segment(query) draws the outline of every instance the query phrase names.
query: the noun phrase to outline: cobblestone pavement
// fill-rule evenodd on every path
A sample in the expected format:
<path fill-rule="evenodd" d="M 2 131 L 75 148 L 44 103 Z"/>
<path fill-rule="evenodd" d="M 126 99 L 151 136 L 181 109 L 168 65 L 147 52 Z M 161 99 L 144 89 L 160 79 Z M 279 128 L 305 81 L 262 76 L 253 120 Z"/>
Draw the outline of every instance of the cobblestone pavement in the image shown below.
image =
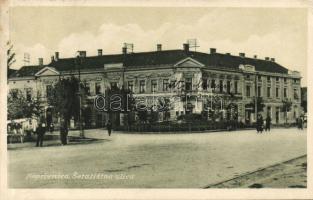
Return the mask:
<path fill-rule="evenodd" d="M 181 134 L 130 134 L 114 133 L 110 138 L 104 130 L 94 130 L 86 131 L 86 137 L 98 139 L 97 141 L 91 142 L 72 144 L 66 146 L 54 145 L 48 145 L 42 148 L 38 148 L 26 145 L 21 148 L 11 148 L 8 152 L 8 178 L 10 187 L 19 188 L 141 188 L 201 188 L 251 172 L 285 161 L 301 156 L 306 154 L 306 130 L 298 130 L 294 128 L 288 129 L 274 129 L 269 133 L 258 134 L 253 130 L 226 132 Z M 269 185 L 269 187 L 288 187 L 282 183 L 275 185 Z M 247 184 L 242 187 L 248 187 L 252 184 Z M 299 183 L 289 183 L 294 186 Z M 72 135 L 79 134 L 73 131 Z"/>
<path fill-rule="evenodd" d="M 237 177 L 215 184 L 210 185 L 204 188 L 307 188 L 307 156 L 301 156 L 296 158 L 277 164 L 261 169 L 257 170 L 254 172 L 243 174 Z"/>

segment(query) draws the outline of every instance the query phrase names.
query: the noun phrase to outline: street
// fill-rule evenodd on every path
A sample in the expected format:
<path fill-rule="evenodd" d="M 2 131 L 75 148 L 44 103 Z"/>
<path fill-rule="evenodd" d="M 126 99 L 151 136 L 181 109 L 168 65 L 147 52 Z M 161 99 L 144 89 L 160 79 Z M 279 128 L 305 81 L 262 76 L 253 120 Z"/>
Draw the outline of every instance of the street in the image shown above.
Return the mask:
<path fill-rule="evenodd" d="M 299 130 L 295 128 L 282 129 L 276 128 L 269 133 L 257 134 L 255 130 L 249 130 L 226 132 L 179 134 L 124 134 L 115 132 L 109 137 L 105 130 L 92 130 L 86 131 L 86 137 L 100 139 L 89 143 L 62 146 L 54 145 L 38 148 L 31 145 L 21 148 L 13 148 L 8 150 L 8 173 L 9 187 L 18 188 L 148 188 L 202 188 L 215 183 L 230 179 L 245 173 L 252 172 L 259 169 L 295 158 L 306 154 L 306 130 Z"/>

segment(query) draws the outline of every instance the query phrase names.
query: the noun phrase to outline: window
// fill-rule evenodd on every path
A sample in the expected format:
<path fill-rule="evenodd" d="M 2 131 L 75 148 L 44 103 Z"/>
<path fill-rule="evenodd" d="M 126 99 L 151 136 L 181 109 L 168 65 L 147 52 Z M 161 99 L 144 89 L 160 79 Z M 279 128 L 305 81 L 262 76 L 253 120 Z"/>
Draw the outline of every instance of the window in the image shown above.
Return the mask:
<path fill-rule="evenodd" d="M 271 87 L 267 87 L 267 97 L 271 97 Z"/>
<path fill-rule="evenodd" d="M 270 116 L 271 116 L 271 106 L 268 106 L 267 109 L 267 115 Z"/>
<path fill-rule="evenodd" d="M 90 83 L 85 83 L 85 91 L 87 95 L 90 95 Z"/>
<path fill-rule="evenodd" d="M 192 78 L 186 78 L 185 89 L 187 91 L 191 91 L 192 89 Z"/>
<path fill-rule="evenodd" d="M 250 79 L 250 75 L 246 75 L 246 78 L 249 79 Z"/>
<path fill-rule="evenodd" d="M 296 83 L 300 82 L 299 79 L 293 79 L 293 82 Z"/>
<path fill-rule="evenodd" d="M 287 83 L 287 79 L 288 78 L 284 77 L 284 83 Z"/>
<path fill-rule="evenodd" d="M 96 84 L 95 82 L 95 87 L 96 95 L 101 94 L 101 83 L 97 82 Z"/>
<path fill-rule="evenodd" d="M 52 94 L 52 85 L 46 85 L 46 93 L 47 97 L 50 97 Z"/>
<path fill-rule="evenodd" d="M 211 87 L 214 91 L 215 89 L 216 85 L 215 82 L 214 78 L 211 82 Z"/>
<path fill-rule="evenodd" d="M 271 77 L 269 76 L 267 76 L 267 82 L 270 82 L 271 81 Z"/>
<path fill-rule="evenodd" d="M 157 80 L 151 80 L 151 92 L 156 92 L 157 90 Z"/>
<path fill-rule="evenodd" d="M 297 89 L 294 89 L 294 99 L 299 99 L 298 93 Z"/>
<path fill-rule="evenodd" d="M 261 81 L 262 80 L 261 75 L 258 75 L 258 81 Z"/>
<path fill-rule="evenodd" d="M 231 82 L 229 81 L 227 81 L 227 93 L 230 93 L 230 88 L 231 90 L 230 85 L 231 87 Z"/>
<path fill-rule="evenodd" d="M 208 86 L 207 82 L 207 78 L 203 78 L 202 81 L 202 86 L 203 90 L 207 90 Z"/>
<path fill-rule="evenodd" d="M 169 86 L 173 92 L 174 88 L 175 90 L 176 84 L 176 80 L 171 80 L 171 82 Z"/>
<path fill-rule="evenodd" d="M 140 88 L 139 92 L 141 93 L 144 93 L 145 91 L 145 80 L 140 80 L 140 87 L 139 90 Z"/>
<path fill-rule="evenodd" d="M 219 88 L 220 92 L 223 92 L 223 80 L 220 80 L 219 84 Z"/>
<path fill-rule="evenodd" d="M 134 92 L 134 86 L 133 81 L 128 81 L 128 90 L 132 92 Z"/>
<path fill-rule="evenodd" d="M 164 79 L 163 82 L 163 91 L 168 91 L 169 87 L 169 80 L 168 79 Z"/>
<path fill-rule="evenodd" d="M 276 87 L 276 98 L 279 98 L 279 88 Z"/>
<path fill-rule="evenodd" d="M 276 77 L 276 82 L 279 82 L 279 77 Z"/>
<path fill-rule="evenodd" d="M 261 97 L 262 96 L 261 91 L 261 86 L 258 86 L 257 89 L 258 96 Z"/>
<path fill-rule="evenodd" d="M 284 88 L 284 98 L 288 97 L 287 96 L 287 88 Z"/>
<path fill-rule="evenodd" d="M 117 88 L 117 82 L 112 82 L 110 83 L 111 89 L 116 88 Z"/>
<path fill-rule="evenodd" d="M 31 101 L 32 97 L 32 88 L 27 88 L 26 91 L 26 99 L 27 101 Z"/>
<path fill-rule="evenodd" d="M 246 88 L 246 96 L 249 97 L 250 97 L 250 85 L 247 85 Z"/>
<path fill-rule="evenodd" d="M 234 84 L 234 89 L 235 91 L 233 92 L 238 93 L 238 81 L 235 81 Z"/>

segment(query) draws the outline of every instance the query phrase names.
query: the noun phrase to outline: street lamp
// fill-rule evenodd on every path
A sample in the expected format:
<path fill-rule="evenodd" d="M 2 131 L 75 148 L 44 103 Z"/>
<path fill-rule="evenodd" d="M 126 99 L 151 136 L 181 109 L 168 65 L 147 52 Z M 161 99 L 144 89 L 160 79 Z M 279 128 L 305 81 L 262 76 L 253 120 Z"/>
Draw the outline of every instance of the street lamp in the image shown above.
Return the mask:
<path fill-rule="evenodd" d="M 258 92 L 258 82 L 257 77 L 258 79 L 258 73 L 255 73 L 255 120 L 257 120 L 257 106 Z"/>

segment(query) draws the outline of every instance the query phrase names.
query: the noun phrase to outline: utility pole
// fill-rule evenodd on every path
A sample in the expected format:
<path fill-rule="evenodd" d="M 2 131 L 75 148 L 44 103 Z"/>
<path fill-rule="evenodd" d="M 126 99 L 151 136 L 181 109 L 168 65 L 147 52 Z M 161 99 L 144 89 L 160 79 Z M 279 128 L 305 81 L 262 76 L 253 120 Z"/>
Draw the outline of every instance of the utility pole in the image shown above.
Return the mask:
<path fill-rule="evenodd" d="M 82 62 L 80 55 L 77 55 L 77 60 L 76 64 L 77 62 L 78 72 L 78 81 L 79 79 L 78 84 L 79 84 L 78 87 L 79 103 L 79 124 L 80 136 L 81 138 L 85 138 L 84 131 L 82 125 L 82 120 L 81 122 L 82 114 L 82 102 L 81 85 L 80 68 L 80 66 Z"/>
<path fill-rule="evenodd" d="M 257 106 L 258 92 L 258 82 L 257 78 L 258 74 L 256 72 L 255 74 L 255 120 L 257 120 L 257 112 L 258 114 L 257 110 Z"/>

